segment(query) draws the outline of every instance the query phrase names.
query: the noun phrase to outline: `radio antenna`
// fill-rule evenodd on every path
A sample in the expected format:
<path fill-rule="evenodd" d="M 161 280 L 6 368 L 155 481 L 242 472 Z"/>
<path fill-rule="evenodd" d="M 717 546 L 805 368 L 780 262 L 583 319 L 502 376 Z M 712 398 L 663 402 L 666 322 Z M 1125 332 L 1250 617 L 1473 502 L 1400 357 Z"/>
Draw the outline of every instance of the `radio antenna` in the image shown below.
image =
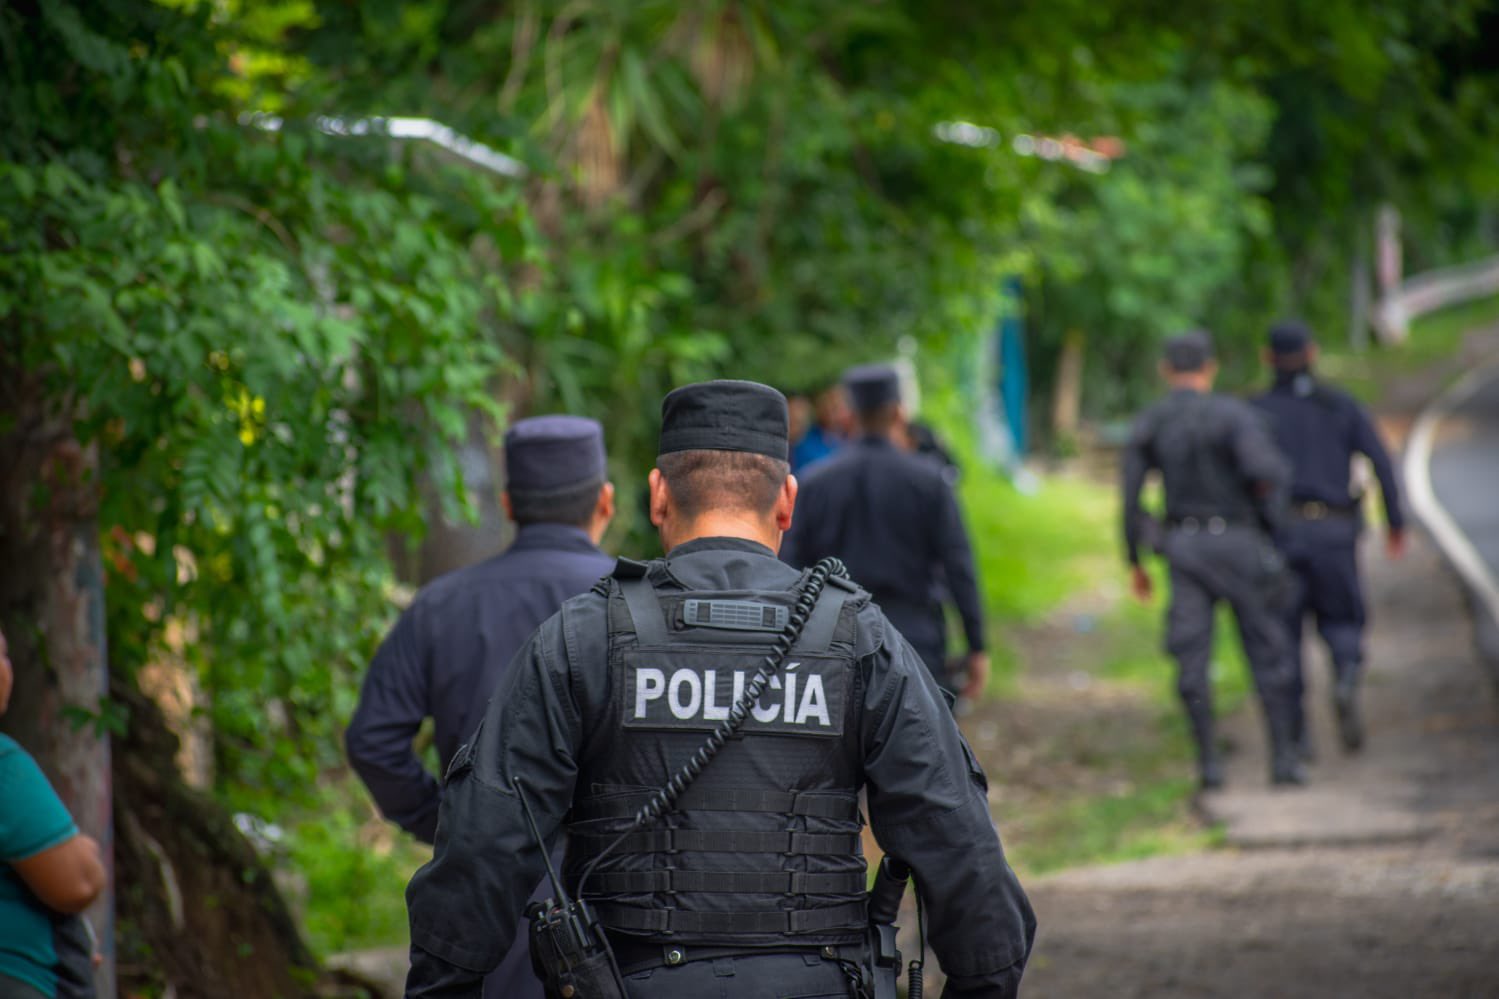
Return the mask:
<path fill-rule="evenodd" d="M 517 776 L 513 783 L 532 834 L 541 852 L 547 874 L 559 903 L 564 907 L 570 907 L 572 902 L 552 863 L 551 857 L 546 844 L 539 832 L 538 826 L 528 802 L 523 792 L 521 779 Z"/>

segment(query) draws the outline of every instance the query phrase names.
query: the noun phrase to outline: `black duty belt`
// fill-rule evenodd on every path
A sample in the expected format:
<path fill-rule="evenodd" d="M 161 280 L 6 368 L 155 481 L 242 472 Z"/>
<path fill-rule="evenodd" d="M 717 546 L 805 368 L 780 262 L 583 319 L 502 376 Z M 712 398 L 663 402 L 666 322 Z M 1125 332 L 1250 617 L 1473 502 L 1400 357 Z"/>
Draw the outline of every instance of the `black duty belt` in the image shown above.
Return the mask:
<path fill-rule="evenodd" d="M 867 907 L 864 900 L 837 905 L 804 909 L 739 912 L 704 912 L 676 909 L 647 909 L 601 902 L 593 904 L 602 924 L 611 930 L 694 936 L 718 934 L 784 934 L 793 935 L 833 930 L 855 930 L 863 927 L 867 920 Z"/>
<path fill-rule="evenodd" d="M 1239 527 L 1254 526 L 1257 522 L 1250 517 L 1214 515 L 1202 516 L 1191 515 L 1178 517 L 1167 517 L 1166 526 L 1190 535 L 1200 533 L 1222 535 L 1229 527 Z"/>
<path fill-rule="evenodd" d="M 614 850 L 619 853 L 665 853 L 688 852 L 723 853 L 767 853 L 791 856 L 808 854 L 850 856 L 860 849 L 860 836 L 855 833 L 807 833 L 791 831 L 723 831 L 663 828 L 628 834 Z M 584 856 L 596 856 L 615 841 L 616 834 L 575 833 L 569 839 Z"/>
<path fill-rule="evenodd" d="M 865 960 L 869 949 L 864 943 L 834 945 L 792 944 L 761 947 L 743 947 L 644 942 L 617 934 L 612 937 L 612 947 L 623 974 L 628 975 L 649 969 L 724 958 L 751 958 L 779 955 L 805 955 L 825 960 L 839 960 L 857 964 Z"/>
<path fill-rule="evenodd" d="M 703 788 L 694 784 L 679 798 L 674 807 L 677 811 L 742 811 L 814 817 L 854 822 L 859 820 L 858 798 L 851 794 L 832 792 L 795 792 L 725 788 Z M 655 794 L 654 790 L 593 797 L 578 803 L 573 810 L 572 821 L 633 817 Z"/>
<path fill-rule="evenodd" d="M 1349 518 L 1359 516 L 1360 508 L 1358 503 L 1335 504 L 1318 501 L 1293 501 L 1290 508 L 1293 514 L 1303 520 L 1321 520 L 1333 518 Z"/>
<path fill-rule="evenodd" d="M 673 869 L 597 873 L 591 881 L 603 893 L 755 893 L 789 895 L 828 894 L 848 895 L 863 892 L 866 887 L 866 875 L 863 871 L 820 873 L 792 871 L 746 872 L 719 872 Z"/>

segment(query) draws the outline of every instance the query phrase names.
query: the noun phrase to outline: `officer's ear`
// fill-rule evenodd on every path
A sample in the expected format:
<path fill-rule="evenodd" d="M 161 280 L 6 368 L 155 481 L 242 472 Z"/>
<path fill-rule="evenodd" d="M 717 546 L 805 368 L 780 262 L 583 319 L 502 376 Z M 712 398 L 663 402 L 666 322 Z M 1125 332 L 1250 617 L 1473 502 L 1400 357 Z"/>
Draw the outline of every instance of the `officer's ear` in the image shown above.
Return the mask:
<path fill-rule="evenodd" d="M 500 493 L 500 500 L 502 508 L 506 517 L 507 521 L 514 522 L 513 507 L 511 497 L 507 489 Z"/>
<path fill-rule="evenodd" d="M 792 522 L 796 499 L 799 487 L 796 477 L 789 472 L 779 491 L 773 511 L 776 526 L 779 531 L 784 532 L 790 528 Z"/>
<path fill-rule="evenodd" d="M 650 472 L 648 478 L 649 500 L 649 515 L 652 525 L 659 528 L 669 516 L 671 504 L 669 492 L 665 479 L 659 468 L 653 468 Z"/>
<path fill-rule="evenodd" d="M 599 543 L 615 515 L 616 509 L 616 491 L 613 482 L 605 481 L 600 488 L 589 526 L 589 533 L 595 544 Z"/>
<path fill-rule="evenodd" d="M 1273 369 L 1277 367 L 1275 354 L 1268 348 L 1264 348 L 1261 352 L 1262 363 L 1268 367 Z"/>
<path fill-rule="evenodd" d="M 1320 352 L 1319 346 L 1314 342 L 1309 342 L 1305 349 L 1306 363 L 1308 367 L 1315 365 L 1318 360 Z"/>

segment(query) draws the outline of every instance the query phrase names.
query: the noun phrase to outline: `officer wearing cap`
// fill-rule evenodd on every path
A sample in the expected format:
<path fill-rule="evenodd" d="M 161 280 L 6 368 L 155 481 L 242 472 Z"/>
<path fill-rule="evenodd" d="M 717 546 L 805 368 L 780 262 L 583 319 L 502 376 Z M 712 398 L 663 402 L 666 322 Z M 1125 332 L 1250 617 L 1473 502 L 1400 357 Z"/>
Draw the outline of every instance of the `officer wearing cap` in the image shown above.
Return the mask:
<path fill-rule="evenodd" d="M 614 489 L 607 480 L 603 430 L 596 421 L 572 416 L 544 416 L 518 421 L 504 436 L 507 487 L 501 503 L 518 528 L 513 543 L 503 554 L 435 579 L 419 592 L 379 648 L 365 678 L 360 700 L 345 737 L 349 759 L 386 817 L 427 844 L 436 834 L 440 796 L 438 783 L 417 758 L 412 743 L 424 718 L 432 717 L 438 761 L 445 771 L 463 741 L 471 734 L 514 653 L 541 622 L 612 569 L 614 562 L 596 547 L 614 512 Z M 522 940 L 487 982 L 489 995 L 529 999 L 543 996 Z"/>
<path fill-rule="evenodd" d="M 1395 470 L 1368 414 L 1351 397 L 1319 380 L 1312 371 L 1318 352 L 1309 329 L 1298 321 L 1278 323 L 1270 332 L 1266 359 L 1274 371 L 1274 385 L 1253 402 L 1268 417 L 1274 437 L 1292 465 L 1289 515 L 1281 537 L 1294 578 L 1293 592 L 1284 613 L 1290 636 L 1295 734 L 1305 756 L 1311 755 L 1303 702 L 1304 684 L 1301 653 L 1304 617 L 1310 612 L 1327 647 L 1335 670 L 1334 702 L 1341 741 L 1350 752 L 1361 747 L 1364 736 L 1357 695 L 1363 660 L 1362 638 L 1366 617 L 1358 570 L 1357 541 L 1362 529 L 1361 498 L 1350 485 L 1352 456 L 1360 453 L 1369 459 L 1380 485 L 1388 528 L 1387 552 L 1398 559 L 1404 551 L 1404 522 Z"/>
<path fill-rule="evenodd" d="M 1209 336 L 1195 331 L 1168 340 L 1160 370 L 1170 389 L 1169 395 L 1144 411 L 1136 421 L 1123 459 L 1124 531 L 1135 594 L 1149 601 L 1153 585 L 1140 560 L 1147 519 L 1141 510 L 1140 491 L 1150 470 L 1160 472 L 1165 492 L 1166 527 L 1160 546 L 1170 568 L 1171 600 L 1166 623 L 1166 649 L 1178 662 L 1178 687 L 1196 743 L 1201 785 L 1208 790 L 1222 785 L 1222 770 L 1215 746 L 1209 667 L 1212 653 L 1215 604 L 1226 601 L 1233 610 L 1266 719 L 1271 750 L 1271 781 L 1276 784 L 1301 784 L 1305 778 L 1292 739 L 1288 639 L 1274 603 L 1274 589 L 1284 577 L 1284 565 L 1271 540 L 1282 519 L 1288 470 L 1257 414 L 1248 404 L 1211 392 L 1217 371 Z"/>
<path fill-rule="evenodd" d="M 972 551 L 945 466 L 905 447 L 908 424 L 895 367 L 878 364 L 851 368 L 844 377 L 861 435 L 856 442 L 809 470 L 798 501 L 796 521 L 787 536 L 781 557 L 793 566 L 807 566 L 826 556 L 839 557 L 918 653 L 943 688 L 956 694 L 956 677 L 950 676 L 946 662 L 946 623 L 942 609 L 944 592 L 958 608 L 968 650 L 964 694 L 972 699 L 983 691 L 989 672 L 982 611 Z"/>
<path fill-rule="evenodd" d="M 547 620 L 517 655 L 472 744 L 458 754 L 444 791 L 434 860 L 415 875 L 407 892 L 413 949 L 407 996 L 469 996 L 515 936 L 524 901 L 542 870 L 542 853 L 528 829 L 522 795 L 545 839 L 566 827 L 569 853 L 562 878 L 598 914 L 631 997 L 852 996 L 857 968 L 866 957 L 866 869 L 861 850 L 858 791 L 867 788 L 870 821 L 880 846 L 910 863 L 926 903 L 931 943 L 949 977 L 947 996 L 1015 996 L 1036 927 L 1031 909 L 1003 854 L 990 816 L 984 778 L 924 666 L 864 591 L 844 580 L 830 579 L 743 726 L 661 816 L 639 828 L 631 820 L 696 755 L 785 630 L 786 610 L 814 574 L 798 572 L 774 557 L 798 495 L 787 465 L 787 406 L 779 392 L 754 382 L 716 381 L 678 388 L 664 399 L 657 466 L 649 475 L 650 513 L 668 555 L 649 564 L 621 560 L 613 575 Z"/>

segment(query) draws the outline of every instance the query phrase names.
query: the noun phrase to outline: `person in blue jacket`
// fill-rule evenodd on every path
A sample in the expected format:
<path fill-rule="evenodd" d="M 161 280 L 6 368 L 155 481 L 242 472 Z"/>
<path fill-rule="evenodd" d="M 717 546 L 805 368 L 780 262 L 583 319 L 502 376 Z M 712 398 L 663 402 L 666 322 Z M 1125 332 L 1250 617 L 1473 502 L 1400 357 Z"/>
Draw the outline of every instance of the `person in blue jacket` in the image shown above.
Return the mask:
<path fill-rule="evenodd" d="M 438 779 L 423 767 L 412 745 L 424 718 L 432 717 L 438 761 L 443 772 L 476 726 L 513 655 L 541 622 L 555 613 L 564 601 L 585 591 L 613 568 L 614 561 L 597 547 L 614 513 L 614 489 L 607 476 L 603 429 L 596 421 L 572 416 L 543 416 L 517 422 L 505 437 L 507 488 L 501 501 L 518 530 L 512 545 L 502 554 L 435 579 L 419 592 L 378 649 L 365 678 L 359 703 L 346 734 L 348 757 L 385 817 L 426 843 L 435 841 L 441 793 Z M 512 999 L 542 999 L 541 985 L 532 972 L 524 935 L 486 982 L 487 994 Z"/>
<path fill-rule="evenodd" d="M 1335 672 L 1334 701 L 1341 741 L 1348 751 L 1357 751 L 1363 744 L 1364 732 L 1357 696 L 1362 667 L 1366 608 L 1359 577 L 1357 544 L 1363 525 L 1361 496 L 1351 487 L 1351 460 L 1356 453 L 1368 457 L 1379 483 L 1388 526 L 1387 549 L 1391 558 L 1399 558 L 1404 551 L 1404 520 L 1395 470 L 1368 414 L 1353 398 L 1321 381 L 1312 370 L 1318 351 L 1309 329 L 1298 321 L 1278 323 L 1269 334 L 1267 358 L 1274 372 L 1274 385 L 1253 402 L 1268 417 L 1276 442 L 1292 466 L 1290 508 L 1281 539 L 1296 586 L 1285 612 L 1291 639 L 1292 693 L 1295 735 L 1304 757 L 1311 752 L 1305 717 L 1301 648 L 1304 620 L 1309 613 L 1328 648 Z"/>

